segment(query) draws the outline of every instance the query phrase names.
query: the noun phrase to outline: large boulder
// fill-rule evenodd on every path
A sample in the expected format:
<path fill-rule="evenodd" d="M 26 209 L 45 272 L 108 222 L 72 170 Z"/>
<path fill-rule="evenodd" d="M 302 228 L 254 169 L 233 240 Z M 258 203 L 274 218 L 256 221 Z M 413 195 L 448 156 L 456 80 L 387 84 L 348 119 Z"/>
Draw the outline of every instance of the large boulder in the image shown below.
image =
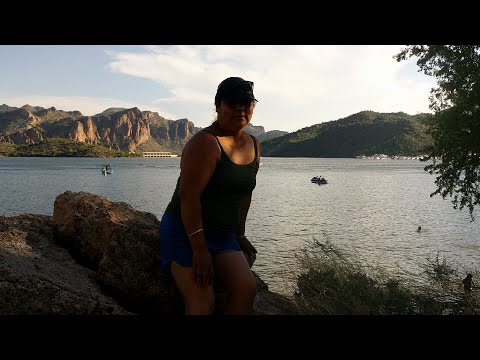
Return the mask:
<path fill-rule="evenodd" d="M 83 192 L 66 192 L 56 197 L 53 216 L 26 214 L 10 217 L 0 216 L 0 315 L 111 315 L 148 314 L 183 314 L 183 303 L 173 281 L 161 271 L 158 238 L 158 219 L 152 214 L 136 210 L 126 203 L 111 201 L 105 197 Z M 255 310 L 257 315 L 297 314 L 294 304 L 288 297 L 270 292 L 267 285 L 253 272 L 257 282 L 257 296 L 255 302 Z M 226 295 L 222 287 L 217 284 L 216 288 L 217 310 L 220 314 L 225 306 Z"/>
<path fill-rule="evenodd" d="M 114 202 L 104 197 L 84 192 L 67 192 L 58 195 L 54 203 L 53 219 L 57 227 L 57 239 L 59 244 L 69 249 L 73 257 L 80 263 L 95 271 L 97 281 L 122 304 L 135 312 L 150 313 L 173 313 L 181 311 L 181 301 L 174 285 L 161 271 L 159 258 L 158 229 L 159 221 L 153 214 L 136 210 L 124 202 Z"/>

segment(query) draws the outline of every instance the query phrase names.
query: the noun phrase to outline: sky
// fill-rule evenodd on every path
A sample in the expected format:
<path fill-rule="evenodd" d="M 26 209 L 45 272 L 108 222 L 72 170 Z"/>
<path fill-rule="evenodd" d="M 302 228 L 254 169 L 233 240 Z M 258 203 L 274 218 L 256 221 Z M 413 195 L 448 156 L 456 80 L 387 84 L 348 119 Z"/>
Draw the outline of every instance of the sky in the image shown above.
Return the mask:
<path fill-rule="evenodd" d="M 365 110 L 380 112 L 404 112 L 411 115 L 430 111 L 428 98 L 431 89 L 437 85 L 435 79 L 420 72 L 415 58 L 400 62 L 393 58 L 405 45 L 151 45 L 0 45 L 0 103 L 19 108 L 26 104 L 67 111 L 79 111 L 84 115 L 92 116 L 112 107 L 131 108 L 136 107 L 143 111 L 153 111 L 168 119 L 175 120 L 186 118 L 199 127 L 206 127 L 215 120 L 214 98 L 218 84 L 227 77 L 238 76 L 254 82 L 254 95 L 258 100 L 251 123 L 257 126 L 263 126 L 265 131 L 276 130 L 292 132 L 324 122 L 337 120 Z"/>

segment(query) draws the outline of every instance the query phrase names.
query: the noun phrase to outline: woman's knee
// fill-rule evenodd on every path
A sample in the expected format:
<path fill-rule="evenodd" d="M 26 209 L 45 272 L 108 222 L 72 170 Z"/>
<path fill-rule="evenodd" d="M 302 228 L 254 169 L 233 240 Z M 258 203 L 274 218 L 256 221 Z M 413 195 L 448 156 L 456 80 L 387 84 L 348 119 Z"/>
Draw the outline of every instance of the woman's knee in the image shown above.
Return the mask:
<path fill-rule="evenodd" d="M 206 315 L 213 314 L 215 307 L 215 298 L 213 290 L 208 292 L 194 293 L 189 296 L 190 297 L 185 298 L 185 310 L 187 315 Z"/>
<path fill-rule="evenodd" d="M 236 297 L 254 299 L 256 295 L 257 287 L 256 281 L 253 275 L 253 273 L 251 276 L 247 276 L 245 277 L 234 286 L 233 291 L 233 295 Z"/>

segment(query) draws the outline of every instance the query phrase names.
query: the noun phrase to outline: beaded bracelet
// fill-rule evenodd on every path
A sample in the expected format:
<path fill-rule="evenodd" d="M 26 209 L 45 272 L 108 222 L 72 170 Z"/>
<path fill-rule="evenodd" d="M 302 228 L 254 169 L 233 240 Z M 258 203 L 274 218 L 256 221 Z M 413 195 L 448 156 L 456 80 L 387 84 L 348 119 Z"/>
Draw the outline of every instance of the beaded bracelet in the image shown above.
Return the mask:
<path fill-rule="evenodd" d="M 188 237 L 190 237 L 204 230 L 205 229 L 201 228 L 197 230 L 188 235 Z"/>

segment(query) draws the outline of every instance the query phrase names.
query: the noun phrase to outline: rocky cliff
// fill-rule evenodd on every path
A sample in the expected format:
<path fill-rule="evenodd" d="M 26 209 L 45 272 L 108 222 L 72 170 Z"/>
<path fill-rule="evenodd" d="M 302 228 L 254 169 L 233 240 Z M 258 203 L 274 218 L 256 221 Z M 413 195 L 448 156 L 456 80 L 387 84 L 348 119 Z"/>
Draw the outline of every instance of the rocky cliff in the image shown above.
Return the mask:
<path fill-rule="evenodd" d="M 197 131 L 193 123 L 186 119 L 174 120 L 165 119 L 155 112 L 141 111 L 137 108 L 127 109 L 108 109 L 101 113 L 93 116 L 83 116 L 79 111 L 67 112 L 53 108 L 47 109 L 26 105 L 18 109 L 3 105 L 0 114 L 0 142 L 6 142 L 14 144 L 33 144 L 48 138 L 64 138 L 86 143 L 102 145 L 111 149 L 132 152 L 142 152 L 142 144 L 148 144 L 148 151 L 162 151 L 166 148 L 174 150 L 181 150 L 190 137 Z"/>

